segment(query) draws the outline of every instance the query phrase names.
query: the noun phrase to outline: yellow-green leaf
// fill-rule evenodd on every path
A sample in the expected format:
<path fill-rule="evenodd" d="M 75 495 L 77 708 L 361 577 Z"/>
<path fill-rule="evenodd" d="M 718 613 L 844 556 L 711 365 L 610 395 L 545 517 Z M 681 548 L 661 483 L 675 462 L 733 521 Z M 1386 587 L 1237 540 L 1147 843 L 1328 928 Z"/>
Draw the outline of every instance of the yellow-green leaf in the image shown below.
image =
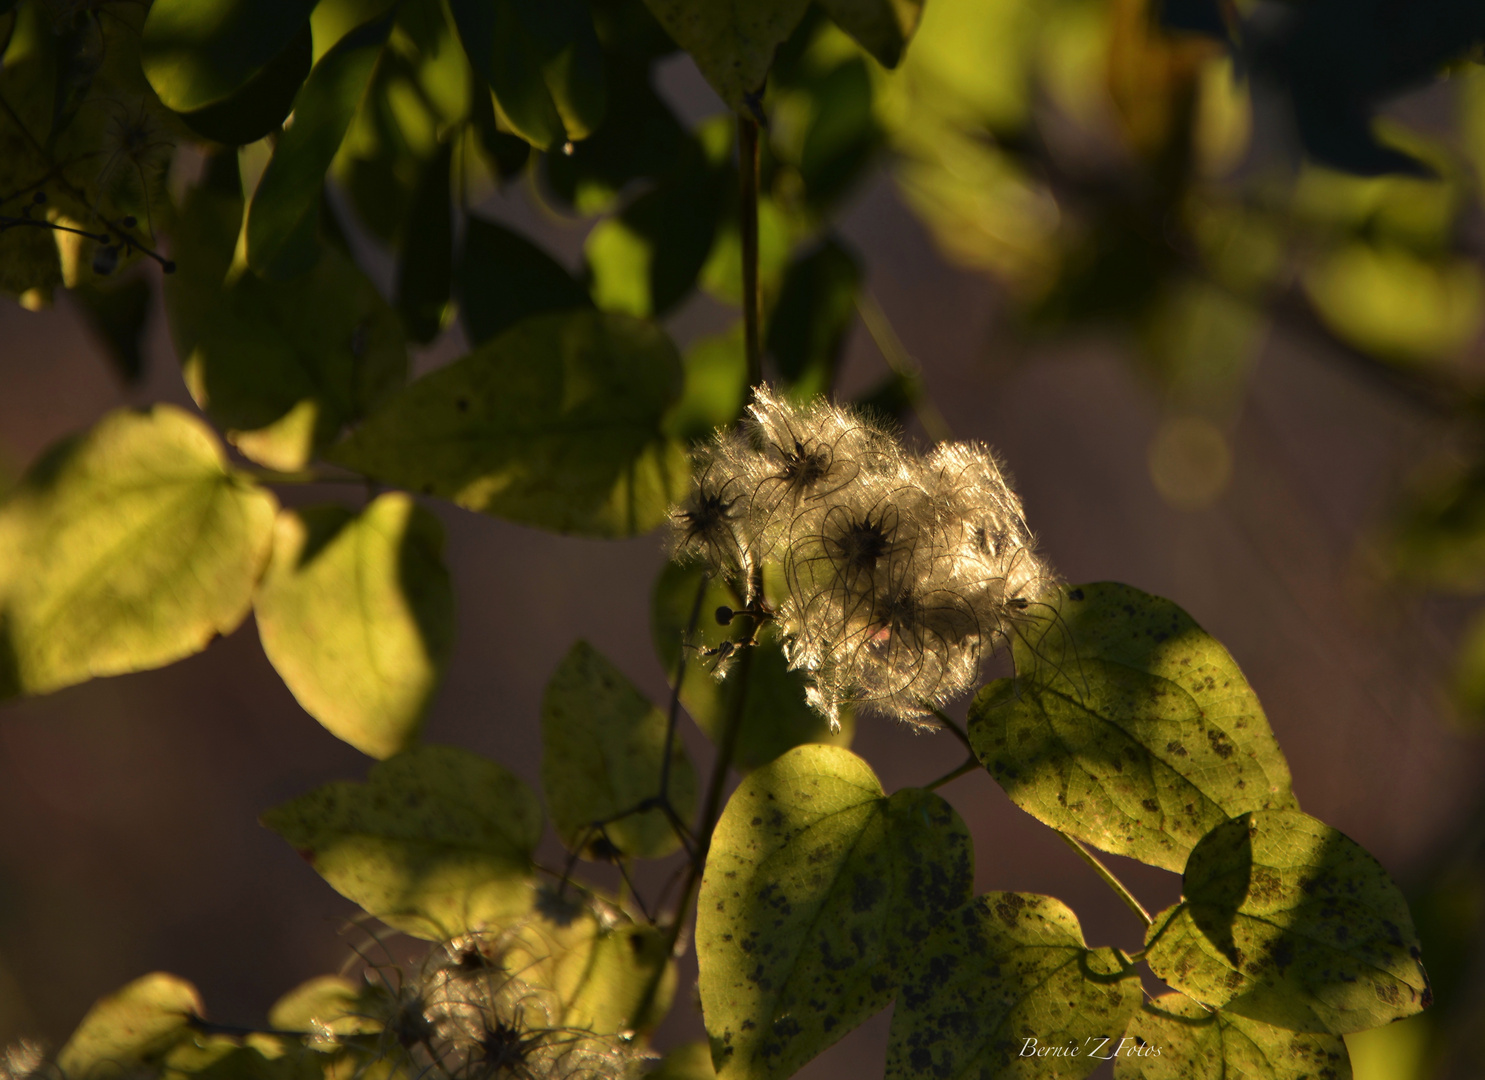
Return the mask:
<path fill-rule="evenodd" d="M 276 503 L 272 495 L 229 470 L 218 440 L 199 420 L 177 408 L 161 404 L 146 411 L 123 410 L 108 415 L 91 430 L 52 448 L 0 504 L 0 697 L 49 692 L 91 678 L 159 667 L 193 654 L 241 624 L 269 552 Z"/>
<path fill-rule="evenodd" d="M 166 107 L 181 112 L 197 110 L 228 98 L 285 49 L 308 24 L 312 0 L 159 0 L 150 6 L 140 41 L 143 72 Z"/>
<path fill-rule="evenodd" d="M 295 277 L 313 265 L 317 253 L 315 235 L 324 178 L 369 85 L 377 59 L 391 29 L 391 17 L 382 17 L 347 34 L 316 63 L 295 98 L 292 124 L 283 131 L 249 205 L 245 232 L 247 262 L 258 273 L 278 278 Z"/>
<path fill-rule="evenodd" d="M 1348 837 L 1295 809 L 1247 813 L 1215 828 L 1193 849 L 1183 877 L 1183 902 L 1158 916 L 1147 937 L 1147 960 L 1153 972 L 1173 987 L 1207 1005 L 1293 1031 L 1341 1034 L 1369 1029 L 1421 1011 L 1433 1001 L 1411 915 L 1402 894 L 1374 858 Z"/>
<path fill-rule="evenodd" d="M 264 813 L 262 822 L 298 849 L 336 890 L 388 924 L 416 936 L 439 940 L 504 924 L 530 910 L 532 857 L 543 823 L 537 797 L 519 779 L 498 764 L 452 747 L 423 745 L 372 767 L 366 783 L 334 782 Z"/>
<path fill-rule="evenodd" d="M 982 895 L 944 920 L 919 946 L 909 952 L 891 1028 L 886 1071 L 887 1080 L 923 1077 L 991 1077 L 1020 1080 L 1042 1077 L 1077 1080 L 1108 1059 L 1142 998 L 1138 972 L 1112 949 L 1088 950 L 1076 917 L 1059 899 L 1031 894 L 1001 892 Z"/>
<path fill-rule="evenodd" d="M 1216 825 L 1245 810 L 1294 807 L 1288 768 L 1257 698 L 1230 654 L 1173 603 L 1114 582 L 1070 587 L 1061 598 L 1028 610 L 1012 642 L 1017 675 L 984 686 L 970 708 L 969 734 L 977 755 L 1015 803 L 1040 820 L 1102 849 L 1177 871 L 1197 841 Z"/>
<path fill-rule="evenodd" d="M 1299 1033 L 1278 1028 L 1228 1012 L 1209 1010 L 1182 994 L 1170 993 L 1142 1004 L 1118 1046 L 1109 1052 L 1116 1053 L 1114 1075 L 1117 1080 L 1351 1080 L 1352 1071 L 1345 1041 L 1336 1035 Z"/>
<path fill-rule="evenodd" d="M 767 1079 L 787 1077 L 889 1002 L 908 957 L 943 919 L 969 900 L 973 876 L 971 843 L 966 829 L 950 806 L 933 793 L 909 788 L 886 798 L 870 766 L 847 750 L 807 744 L 750 773 L 730 799 L 713 836 L 698 903 L 696 937 L 703 1011 L 719 1076 Z"/>
<path fill-rule="evenodd" d="M 552 1022 L 571 1029 L 606 1035 L 650 1029 L 667 1013 L 676 983 L 674 963 L 666 953 L 664 933 L 657 928 L 637 924 L 615 909 L 604 904 L 601 913 L 588 907 L 575 914 L 561 911 L 558 905 L 539 903 L 537 912 L 511 929 L 504 943 L 503 965 L 542 992 Z M 638 1015 L 647 988 L 657 973 L 661 980 L 648 1012 Z"/>
<path fill-rule="evenodd" d="M 293 282 L 272 282 L 247 271 L 227 279 L 243 210 L 237 194 L 205 186 L 193 190 L 175 236 L 177 272 L 164 279 L 167 314 L 186 383 L 196 402 L 226 431 L 228 438 L 243 454 L 270 468 L 289 472 L 301 469 L 351 422 L 404 383 L 407 371 L 406 347 L 396 315 L 350 258 L 330 246 L 323 247 L 313 268 Z"/>
<path fill-rule="evenodd" d="M 559 836 L 568 848 L 592 856 L 660 857 L 677 849 L 681 841 L 661 808 L 628 813 L 659 794 L 668 717 L 655 708 L 618 669 L 586 642 L 580 641 L 571 648 L 548 685 L 542 707 L 543 756 L 542 782 Z M 695 800 L 695 775 L 678 735 L 672 742 L 667 789 L 671 806 L 681 821 L 690 822 Z M 617 851 L 597 851 L 592 844 L 604 836 Z M 589 829 L 594 822 L 606 822 L 601 833 Z"/>
<path fill-rule="evenodd" d="M 137 979 L 116 992 L 96 1002 L 57 1055 L 57 1066 L 65 1076 L 89 1080 L 128 1076 L 151 1059 L 162 1056 L 189 1034 L 188 1019 L 201 1015 L 203 1008 L 195 987 L 172 974 L 156 972 Z"/>
<path fill-rule="evenodd" d="M 265 652 L 301 705 L 333 734 L 375 758 L 387 758 L 413 745 L 448 660 L 454 632 L 453 590 L 442 558 L 443 530 L 438 520 L 402 493 L 386 493 L 357 514 L 337 505 L 281 511 L 275 531 L 274 554 L 255 601 L 256 620 Z"/>
<path fill-rule="evenodd" d="M 447 498 L 467 508 L 565 533 L 598 536 L 632 535 L 656 527 L 685 488 L 690 470 L 682 447 L 662 434 L 662 419 L 682 389 L 680 360 L 670 339 L 654 324 L 626 317 L 582 311 L 541 315 L 523 321 L 464 358 L 408 386 L 328 454 L 331 459 L 386 483 Z"/>

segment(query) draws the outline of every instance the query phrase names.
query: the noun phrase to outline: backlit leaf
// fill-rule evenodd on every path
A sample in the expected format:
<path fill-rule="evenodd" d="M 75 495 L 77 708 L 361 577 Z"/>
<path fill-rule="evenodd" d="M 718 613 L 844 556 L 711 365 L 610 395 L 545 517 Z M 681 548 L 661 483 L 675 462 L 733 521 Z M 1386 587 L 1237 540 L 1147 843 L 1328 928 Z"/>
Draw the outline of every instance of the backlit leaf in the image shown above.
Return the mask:
<path fill-rule="evenodd" d="M 645 699 L 629 680 L 588 643 L 579 641 L 569 652 L 547 686 L 542 709 L 543 754 L 542 782 L 558 833 L 569 850 L 600 838 L 588 826 L 604 820 L 603 834 L 624 856 L 659 857 L 675 850 L 681 843 L 665 813 L 657 808 L 609 821 L 659 794 L 668 718 Z M 679 737 L 673 740 L 667 788 L 671 804 L 681 821 L 690 822 L 695 800 L 695 776 Z"/>
<path fill-rule="evenodd" d="M 512 928 L 502 943 L 508 947 L 503 959 L 505 969 L 520 972 L 522 980 L 540 989 L 553 1022 L 568 1028 L 607 1034 L 649 1030 L 668 1010 L 675 986 L 674 963 L 666 953 L 663 932 L 654 927 L 637 924 L 611 906 L 587 907 L 576 913 L 566 911 L 548 894 L 539 902 L 535 913 Z M 649 983 L 658 972 L 661 981 L 648 1013 L 637 1014 Z"/>
<path fill-rule="evenodd" d="M 822 0 L 821 6 L 834 21 L 886 67 L 895 67 L 916 27 L 923 8 L 923 0 Z"/>
<path fill-rule="evenodd" d="M 1180 993 L 1170 993 L 1142 1004 L 1119 1044 L 1114 1073 L 1116 1080 L 1227 1080 L 1234 1077 L 1269 1080 L 1351 1080 L 1352 1070 L 1344 1039 L 1334 1035 L 1301 1033 L 1277 1028 L 1225 1011 L 1210 1011 Z"/>
<path fill-rule="evenodd" d="M 680 361 L 670 340 L 654 325 L 622 316 L 585 312 L 542 315 L 527 319 L 464 358 L 413 383 L 329 453 L 331 459 L 383 482 L 447 498 L 467 508 L 561 532 L 600 536 L 632 535 L 656 527 L 689 478 L 682 448 L 661 436 L 661 420 L 681 390 Z"/>
<path fill-rule="evenodd" d="M 241 211 L 240 198 L 203 186 L 192 191 L 176 239 L 177 272 L 165 278 L 167 311 L 187 386 L 198 404 L 226 430 L 228 439 L 245 455 L 273 469 L 300 470 L 350 423 L 404 382 L 407 369 L 406 349 L 396 316 L 362 272 L 341 252 L 326 244 L 308 274 L 291 282 L 270 281 L 247 271 L 228 277 Z"/>
<path fill-rule="evenodd" d="M 997 680 L 981 689 L 970 709 L 969 733 L 977 755 L 1018 806 L 1045 823 L 1103 849 L 1178 871 L 1199 839 L 1229 817 L 1247 810 L 1294 807 L 1288 768 L 1255 694 L 1226 650 L 1173 603 L 1117 583 L 1100 583 L 1069 588 L 1061 598 L 1028 610 L 1012 644 L 1017 678 Z"/>
<path fill-rule="evenodd" d="M 166 1053 L 173 1045 L 190 1036 L 189 1018 L 201 1015 L 204 1009 L 194 986 L 171 974 L 156 972 L 139 978 L 99 1001 L 90 1009 L 57 1056 L 56 1064 L 65 1076 L 98 1080 L 132 1075 L 141 1065 Z"/>
<path fill-rule="evenodd" d="M 1296 1031 L 1341 1034 L 1369 1029 L 1420 1011 L 1433 1001 L 1410 912 L 1402 895 L 1376 860 L 1348 837 L 1295 809 L 1247 813 L 1215 828 L 1192 851 L 1183 880 L 1184 902 L 1158 916 L 1147 937 L 1147 961 L 1156 975 L 1196 1000 L 1241 1016 Z"/>
<path fill-rule="evenodd" d="M 438 520 L 401 492 L 380 495 L 358 515 L 339 505 L 281 511 L 275 531 L 274 554 L 255 601 L 255 616 L 265 653 L 301 705 L 333 734 L 375 758 L 387 758 L 413 745 L 450 655 L 454 629 L 453 593 L 442 557 L 443 531 Z"/>
<path fill-rule="evenodd" d="M 605 109 L 603 59 L 588 5 L 577 0 L 450 0 L 450 6 L 472 68 L 488 83 L 510 128 L 537 148 L 547 150 L 559 147 L 566 141 L 583 139 L 601 123 Z"/>
<path fill-rule="evenodd" d="M 1011 1080 L 1051 1077 L 1077 1080 L 1109 1058 L 1142 997 L 1138 973 L 1112 949 L 1087 949 L 1076 916 L 1055 897 L 999 891 L 980 896 L 944 920 L 918 947 L 910 951 L 893 1017 L 886 1067 L 887 1080 L 926 1076 L 947 1077 L 989 1076 Z"/>
<path fill-rule="evenodd" d="M 278 132 L 292 109 L 295 99 L 311 68 L 312 54 L 312 34 L 307 20 L 292 40 L 230 96 L 181 116 L 182 121 L 195 133 L 213 141 L 234 146 L 245 145 Z"/>
<path fill-rule="evenodd" d="M 533 899 L 531 859 L 543 825 L 540 804 L 527 786 L 500 765 L 463 750 L 442 746 L 421 746 L 373 766 L 365 783 L 334 782 L 264 813 L 262 822 L 301 852 L 334 889 L 386 923 L 415 936 L 439 940 L 506 923 L 530 910 Z"/>
<path fill-rule="evenodd" d="M 147 411 L 122 410 L 108 415 L 90 431 L 52 447 L 0 504 L 0 698 L 49 692 L 90 678 L 160 667 L 203 650 L 216 636 L 233 631 L 247 614 L 252 593 L 270 551 L 274 496 L 229 470 L 221 445 L 201 421 L 177 408 L 159 404 Z"/>
<path fill-rule="evenodd" d="M 145 75 L 165 106 L 179 112 L 190 112 L 230 97 L 287 47 L 307 24 L 313 0 L 160 0 L 150 6 L 141 37 L 141 56 Z"/>
<path fill-rule="evenodd" d="M 1462 352 L 1477 336 L 1485 320 L 1485 279 L 1476 263 L 1466 259 L 1425 259 L 1401 249 L 1389 249 L 1358 242 L 1346 245 L 1313 266 L 1304 278 L 1305 289 L 1321 318 L 1342 339 L 1373 354 L 1398 361 L 1415 363 L 1446 358 Z"/>
<path fill-rule="evenodd" d="M 271 1007 L 267 1016 L 270 1026 L 287 1031 L 310 1031 L 319 1026 L 338 1035 L 348 1035 L 374 1031 L 378 1028 L 377 1021 L 364 1014 L 361 998 L 365 988 L 343 977 L 326 975 L 309 979 L 281 997 Z"/>
<path fill-rule="evenodd" d="M 753 95 L 760 95 L 776 49 L 789 37 L 805 13 L 808 0 L 761 0 L 751 3 L 709 0 L 645 0 L 647 6 L 677 43 L 693 57 L 699 69 L 731 109 L 750 115 L 747 99 Z"/>
<path fill-rule="evenodd" d="M 691 293 L 712 251 L 730 182 L 726 168 L 695 145 L 687 145 L 678 170 L 663 183 L 639 197 L 620 214 L 596 224 L 585 242 L 584 253 L 590 271 L 592 297 L 600 308 L 642 316 L 657 316 L 667 313 Z"/>
<path fill-rule="evenodd" d="M 293 122 L 279 139 L 247 210 L 246 247 L 248 263 L 257 273 L 283 278 L 294 277 L 313 263 L 315 244 L 306 242 L 306 236 L 313 238 L 325 176 L 364 96 L 378 58 L 392 26 L 390 17 L 384 17 L 350 32 L 316 63 L 295 99 Z"/>
<path fill-rule="evenodd" d="M 745 770 L 757 768 L 798 745 L 816 742 L 848 747 L 855 729 L 854 713 L 844 709 L 840 715 L 841 731 L 832 735 L 826 719 L 806 703 L 804 674 L 789 669 L 772 627 L 765 624 L 752 651 L 740 731 L 737 737 L 733 763 Z M 742 684 L 738 674 L 719 682 L 711 672 L 718 659 L 714 650 L 749 633 L 747 618 L 734 619 L 730 627 L 719 626 L 714 614 L 721 605 L 737 611 L 744 603 L 728 583 L 715 578 L 708 583 L 698 607 L 696 633 L 686 643 L 687 667 L 682 681 L 681 702 L 698 726 L 716 743 L 722 739 Z M 651 607 L 651 627 L 656 653 L 673 681 L 702 574 L 701 567 L 667 564 L 657 581 Z"/>
<path fill-rule="evenodd" d="M 891 1001 L 902 967 L 941 921 L 969 899 L 973 874 L 969 833 L 951 808 L 931 792 L 907 788 L 887 798 L 867 763 L 841 748 L 810 745 L 796 748 L 749 775 L 732 796 L 715 830 L 698 901 L 696 934 L 702 1006 L 719 1076 L 785 1078 Z"/>

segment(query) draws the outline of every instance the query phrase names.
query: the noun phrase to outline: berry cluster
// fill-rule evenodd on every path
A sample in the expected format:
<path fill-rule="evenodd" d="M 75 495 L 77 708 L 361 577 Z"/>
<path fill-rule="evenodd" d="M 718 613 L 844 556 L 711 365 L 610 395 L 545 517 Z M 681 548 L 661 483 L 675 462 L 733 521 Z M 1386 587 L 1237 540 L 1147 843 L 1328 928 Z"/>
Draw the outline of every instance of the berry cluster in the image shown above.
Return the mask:
<path fill-rule="evenodd" d="M 807 673 L 811 704 L 834 724 L 842 705 L 862 705 L 911 722 L 923 722 L 940 705 L 974 687 L 982 660 L 1051 584 L 1050 571 L 1036 553 L 1020 505 L 990 449 L 971 443 L 942 443 L 924 457 L 907 450 L 892 432 L 859 413 L 819 399 L 799 406 L 764 387 L 756 388 L 746 421 L 693 450 L 693 488 L 687 500 L 671 509 L 675 558 L 701 560 L 714 572 L 738 579 L 751 611 L 776 618 L 791 668 Z M 760 594 L 765 563 L 780 566 L 788 593 L 774 612 Z"/>

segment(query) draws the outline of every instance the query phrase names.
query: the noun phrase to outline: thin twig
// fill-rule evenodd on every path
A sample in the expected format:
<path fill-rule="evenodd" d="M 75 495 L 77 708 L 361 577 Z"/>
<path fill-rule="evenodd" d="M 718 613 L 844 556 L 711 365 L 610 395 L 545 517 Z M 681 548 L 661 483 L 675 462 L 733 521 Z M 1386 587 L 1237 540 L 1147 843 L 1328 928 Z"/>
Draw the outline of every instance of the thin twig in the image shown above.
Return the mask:
<path fill-rule="evenodd" d="M 950 717 L 940 709 L 932 706 L 931 711 L 934 716 L 946 730 L 950 731 L 973 757 L 975 752 L 966 732 Z"/>
<path fill-rule="evenodd" d="M 946 785 L 956 779 L 980 768 L 981 764 L 972 753 L 965 762 L 950 772 L 924 786 L 924 790 L 932 791 Z"/>
<path fill-rule="evenodd" d="M 1147 929 L 1153 924 L 1153 919 L 1137 898 L 1132 893 L 1099 859 L 1080 842 L 1060 830 L 1054 830 L 1105 882 L 1142 921 Z"/>
<path fill-rule="evenodd" d="M 749 386 L 762 384 L 762 369 L 760 328 L 761 318 L 761 300 L 758 277 L 759 258 L 758 221 L 759 154 L 758 125 L 754 119 L 738 117 L 740 189 L 739 224 L 742 253 L 742 273 L 745 351 Z"/>

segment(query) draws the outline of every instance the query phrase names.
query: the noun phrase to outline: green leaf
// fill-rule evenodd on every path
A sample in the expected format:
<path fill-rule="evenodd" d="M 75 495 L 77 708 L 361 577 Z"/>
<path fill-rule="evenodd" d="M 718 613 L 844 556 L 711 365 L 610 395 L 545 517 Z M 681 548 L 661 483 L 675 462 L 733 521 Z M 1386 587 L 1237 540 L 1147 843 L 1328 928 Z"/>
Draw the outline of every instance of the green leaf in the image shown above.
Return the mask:
<path fill-rule="evenodd" d="M 789 669 L 772 627 L 765 624 L 753 653 L 743 705 L 742 726 L 736 741 L 733 763 L 745 771 L 757 768 L 800 744 L 817 743 L 848 746 L 854 732 L 854 716 L 848 709 L 840 714 L 841 732 L 832 734 L 827 721 L 806 703 L 804 675 Z M 681 702 L 698 726 L 715 742 L 720 742 L 741 687 L 737 677 L 719 681 L 712 676 L 716 648 L 748 634 L 747 619 L 736 619 L 726 628 L 719 626 L 714 614 L 720 606 L 736 610 L 744 606 L 741 597 L 724 581 L 713 579 L 707 585 L 697 611 L 697 632 L 686 642 L 687 666 L 682 682 Z M 656 654 L 673 681 L 703 573 L 700 567 L 668 564 L 658 578 L 652 600 L 651 627 Z"/>
<path fill-rule="evenodd" d="M 95 677 L 156 668 L 203 650 L 214 638 L 236 629 L 248 612 L 252 591 L 267 559 L 276 504 L 272 495 L 230 471 L 216 437 L 199 420 L 173 406 L 159 405 L 148 410 L 112 412 L 88 432 L 51 448 L 0 505 L 0 697 L 45 693 Z"/>
<path fill-rule="evenodd" d="M 232 146 L 248 144 L 278 132 L 292 110 L 297 95 L 311 69 L 313 49 L 310 25 L 306 20 L 296 36 L 275 56 L 229 97 L 180 116 L 182 120 L 194 133 L 214 141 Z"/>
<path fill-rule="evenodd" d="M 1342 1034 L 1380 1026 L 1428 1007 L 1432 999 L 1407 901 L 1374 858 L 1348 837 L 1295 809 L 1247 813 L 1217 827 L 1193 849 L 1183 879 L 1184 902 L 1158 916 L 1147 937 L 1147 962 L 1158 977 L 1200 1002 L 1255 1020 L 1296 1031 Z"/>
<path fill-rule="evenodd" d="M 504 923 L 530 910 L 532 857 L 542 829 L 541 805 L 528 787 L 502 766 L 461 749 L 424 745 L 372 766 L 366 783 L 334 782 L 264 813 L 262 823 L 291 843 L 338 892 L 391 926 L 418 937 L 441 940 Z"/>
<path fill-rule="evenodd" d="M 738 113 L 750 113 L 748 97 L 761 94 L 776 49 L 787 40 L 805 13 L 809 0 L 759 0 L 753 3 L 719 3 L 714 0 L 645 0 L 647 6 L 674 40 L 692 56 L 700 70 L 728 106 Z"/>
<path fill-rule="evenodd" d="M 1354 242 L 1335 251 L 1309 269 L 1304 278 L 1305 290 L 1321 319 L 1342 339 L 1371 354 L 1409 364 L 1425 363 L 1461 354 L 1476 338 L 1485 320 L 1485 277 L 1473 259 L 1443 257 L 1423 258 L 1404 249 Z"/>
<path fill-rule="evenodd" d="M 1114 1073 L 1116 1080 L 1225 1080 L 1236 1077 L 1264 1080 L 1351 1080 L 1352 1070 L 1344 1039 L 1334 1035 L 1294 1033 L 1223 1011 L 1212 1012 L 1180 993 L 1170 993 L 1143 1004 L 1126 1031 L 1124 1040 L 1119 1046 Z"/>
<path fill-rule="evenodd" d="M 166 303 L 177 354 L 183 358 L 183 374 L 194 399 L 227 433 L 228 439 L 245 455 L 270 468 L 295 472 L 338 436 L 342 426 L 358 419 L 406 380 L 407 356 L 397 317 L 365 276 L 343 253 L 325 245 L 309 274 L 293 282 L 274 282 L 238 268 L 234 276 L 230 268 L 241 212 L 240 198 L 203 186 L 191 192 L 176 238 L 177 272 L 165 278 Z"/>
<path fill-rule="evenodd" d="M 608 84 L 611 107 L 603 124 L 589 137 L 573 145 L 571 153 L 547 154 L 540 161 L 546 183 L 557 198 L 582 216 L 609 212 L 629 184 L 643 178 L 659 178 L 670 171 L 682 154 L 690 135 L 651 85 L 650 64 L 609 52 L 606 58 L 610 66 Z"/>
<path fill-rule="evenodd" d="M 856 297 L 863 276 L 858 260 L 833 237 L 828 237 L 823 244 L 791 264 L 783 279 L 783 286 L 769 321 L 765 342 L 781 377 L 791 384 L 792 393 L 806 399 L 831 391 L 847 334 L 856 318 Z"/>
<path fill-rule="evenodd" d="M 650 858 L 663 856 L 677 849 L 681 842 L 664 811 L 658 808 L 612 820 L 659 794 L 668 720 L 618 670 L 588 643 L 580 641 L 570 650 L 548 684 L 542 706 L 543 759 L 542 782 L 559 836 L 569 849 L 595 858 L 615 854 L 580 846 L 600 839 L 590 828 L 593 822 L 606 821 L 603 834 L 622 856 Z M 672 743 L 668 785 L 670 803 L 681 821 L 690 821 L 695 801 L 695 775 L 678 736 Z"/>
<path fill-rule="evenodd" d="M 726 170 L 705 159 L 704 151 L 691 144 L 683 155 L 683 165 L 673 177 L 637 199 L 619 215 L 602 221 L 589 233 L 584 250 L 590 274 L 593 300 L 603 309 L 641 316 L 662 316 L 691 294 L 712 250 L 729 185 Z"/>
<path fill-rule="evenodd" d="M 821 0 L 821 7 L 836 23 L 886 67 L 896 67 L 921 17 L 924 0 Z"/>
<path fill-rule="evenodd" d="M 646 1074 L 645 1080 L 715 1080 L 716 1073 L 712 1063 L 710 1049 L 707 1042 L 698 1040 L 677 1047 L 666 1053 L 655 1070 Z"/>
<path fill-rule="evenodd" d="M 173 975 L 157 972 L 142 977 L 95 1003 L 57 1055 L 56 1064 L 64 1075 L 92 1080 L 133 1075 L 139 1066 L 166 1053 L 173 1045 L 190 1036 L 189 1018 L 202 1015 L 203 1006 L 193 985 Z"/>
<path fill-rule="evenodd" d="M 548 312 L 591 308 L 592 303 L 585 288 L 543 249 L 505 226 L 470 215 L 467 221 L 458 273 L 462 320 L 472 343 L 480 346 L 528 316 Z"/>
<path fill-rule="evenodd" d="M 887 1080 L 915 1077 L 1080 1078 L 1091 1072 L 1111 1051 L 1142 999 L 1138 972 L 1113 949 L 1087 949 L 1076 917 L 1059 899 L 1031 894 L 999 892 L 978 897 L 945 920 L 908 957 L 892 1021 L 886 1071 Z"/>
<path fill-rule="evenodd" d="M 140 40 L 143 71 L 164 105 L 178 112 L 188 113 L 229 98 L 290 45 L 307 24 L 313 0 L 159 0 L 150 6 Z"/>
<path fill-rule="evenodd" d="M 397 306 L 411 339 L 423 343 L 429 343 L 441 331 L 452 290 L 453 262 L 453 213 L 450 169 L 453 143 L 444 141 L 424 168 L 403 233 L 403 249 L 398 266 Z"/>
<path fill-rule="evenodd" d="M 339 505 L 281 511 L 275 531 L 274 553 L 255 601 L 255 614 L 264 651 L 299 703 L 334 735 L 369 755 L 383 760 L 414 744 L 450 656 L 454 632 L 453 593 L 443 559 L 443 530 L 438 520 L 402 493 L 380 495 L 358 515 Z"/>
<path fill-rule="evenodd" d="M 248 207 L 246 229 L 247 263 L 258 273 L 280 278 L 295 277 L 313 262 L 315 244 L 304 244 L 305 236 L 314 237 L 324 179 L 365 93 L 393 20 L 385 16 L 345 35 L 315 66 L 296 97 L 292 123 L 280 137 Z"/>
<path fill-rule="evenodd" d="M 992 682 L 980 691 L 970 709 L 969 732 L 976 754 L 1016 804 L 1042 822 L 1106 850 L 1178 872 L 1195 843 L 1216 825 L 1245 810 L 1295 807 L 1288 768 L 1255 694 L 1226 650 L 1173 603 L 1117 583 L 1100 583 L 1069 588 L 1061 599 L 1029 610 L 1012 643 L 1017 678 Z"/>
<path fill-rule="evenodd" d="M 887 798 L 867 763 L 836 746 L 800 746 L 749 775 L 733 794 L 714 832 L 698 902 L 696 935 L 702 1006 L 719 1076 L 785 1078 L 890 1002 L 905 960 L 922 945 L 937 924 L 969 899 L 973 878 L 971 842 L 966 829 L 949 805 L 930 792 L 907 788 Z"/>
<path fill-rule="evenodd" d="M 317 1028 L 326 1029 L 338 1036 L 375 1032 L 379 1026 L 376 1020 L 364 1014 L 362 1005 L 364 988 L 343 977 L 327 975 L 313 978 L 301 984 L 277 1000 L 268 1011 L 268 1022 L 271 1027 L 287 1031 L 313 1031 Z"/>
<path fill-rule="evenodd" d="M 540 150 L 552 150 L 567 141 L 583 139 L 600 125 L 605 111 L 603 60 L 588 5 L 577 0 L 450 0 L 450 6 L 472 68 L 488 83 L 510 128 Z"/>
<path fill-rule="evenodd" d="M 618 910 L 606 904 L 574 914 L 555 903 L 538 903 L 537 913 L 511 929 L 503 943 L 508 947 L 502 959 L 507 970 L 518 972 L 523 981 L 551 994 L 545 1005 L 553 1023 L 571 1029 L 607 1034 L 650 1030 L 667 1013 L 676 983 L 674 965 L 666 950 L 665 934 L 656 927 L 637 925 Z M 661 982 L 649 1012 L 638 1015 L 646 989 L 658 972 Z"/>
<path fill-rule="evenodd" d="M 661 436 L 661 420 L 680 393 L 680 361 L 668 337 L 652 324 L 619 316 L 576 312 L 530 317 L 464 358 L 413 383 L 328 454 L 332 460 L 386 483 L 448 498 L 466 508 L 565 533 L 596 536 L 631 536 L 658 526 L 688 480 L 688 463 L 679 445 Z"/>

